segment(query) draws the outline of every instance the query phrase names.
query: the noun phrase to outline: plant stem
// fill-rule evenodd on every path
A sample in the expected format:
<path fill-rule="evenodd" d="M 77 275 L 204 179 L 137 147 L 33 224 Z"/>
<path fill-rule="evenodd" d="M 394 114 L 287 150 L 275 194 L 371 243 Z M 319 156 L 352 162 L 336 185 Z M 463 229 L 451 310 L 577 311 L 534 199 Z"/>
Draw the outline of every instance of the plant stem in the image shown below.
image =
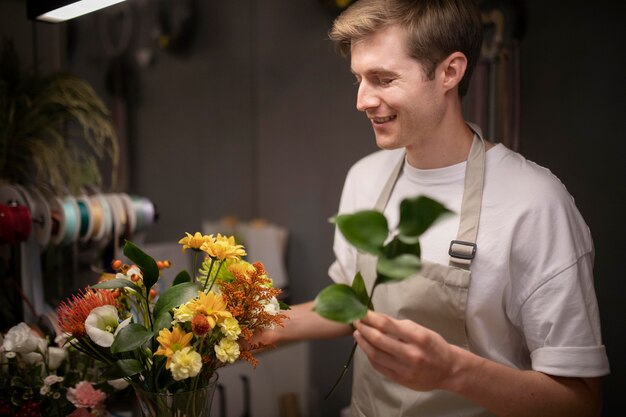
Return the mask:
<path fill-rule="evenodd" d="M 345 375 L 347 371 L 348 370 L 353 358 L 357 347 L 357 343 L 355 341 L 352 348 L 349 356 L 347 361 L 346 362 L 343 366 L 342 370 L 339 376 L 329 391 L 324 398 L 324 400 L 326 400 L 330 397 Z"/>
<path fill-rule="evenodd" d="M 219 262 L 218 268 L 211 282 L 211 284 L 208 289 L 209 292 L 212 288 L 219 273 L 222 266 L 225 261 L 226 260 L 223 260 Z M 207 276 L 207 280 L 208 282 L 208 278 Z"/>
<path fill-rule="evenodd" d="M 203 291 L 205 291 L 209 280 L 211 275 L 212 270 L 215 262 L 215 258 L 211 258 L 211 262 L 209 267 L 209 271 L 208 271 L 206 280 L 203 287 Z"/>

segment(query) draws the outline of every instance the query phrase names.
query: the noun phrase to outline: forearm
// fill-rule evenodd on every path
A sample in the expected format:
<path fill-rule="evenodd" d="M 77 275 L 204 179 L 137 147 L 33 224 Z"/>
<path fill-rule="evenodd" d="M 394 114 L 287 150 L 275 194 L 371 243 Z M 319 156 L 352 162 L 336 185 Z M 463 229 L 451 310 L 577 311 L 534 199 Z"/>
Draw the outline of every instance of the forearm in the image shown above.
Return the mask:
<path fill-rule="evenodd" d="M 268 331 L 263 332 L 262 338 L 264 343 L 271 344 L 278 344 L 302 340 L 321 339 L 333 338 L 350 334 L 351 330 L 349 326 L 325 319 L 313 311 L 314 301 L 292 306 L 291 309 L 284 312 L 288 317 L 284 322 L 284 326 Z"/>
<path fill-rule="evenodd" d="M 457 393 L 490 410 L 500 417 L 539 417 L 543 416 L 550 417 L 596 417 L 600 415 L 601 405 L 601 388 L 599 378 L 568 378 L 554 377 L 535 371 L 520 371 L 479 357 L 459 348 L 455 348 L 457 352 L 452 375 L 445 383 L 445 388 Z"/>

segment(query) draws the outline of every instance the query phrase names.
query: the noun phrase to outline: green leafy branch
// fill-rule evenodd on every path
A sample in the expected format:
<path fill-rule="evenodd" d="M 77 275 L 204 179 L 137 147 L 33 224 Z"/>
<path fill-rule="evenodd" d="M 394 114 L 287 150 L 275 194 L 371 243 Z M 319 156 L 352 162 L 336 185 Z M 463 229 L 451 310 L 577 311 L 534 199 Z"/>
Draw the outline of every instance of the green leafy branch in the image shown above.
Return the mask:
<path fill-rule="evenodd" d="M 364 317 L 369 309 L 373 310 L 372 297 L 377 286 L 384 283 L 399 282 L 417 273 L 421 267 L 419 237 L 439 219 L 451 211 L 440 203 L 427 197 L 420 196 L 403 200 L 400 205 L 400 218 L 398 226 L 389 241 L 390 233 L 386 217 L 378 210 L 363 210 L 353 214 L 339 215 L 331 219 L 347 241 L 359 251 L 377 256 L 376 275 L 370 294 L 368 294 L 366 285 L 360 271 L 356 273 L 352 285 L 334 284 L 323 289 L 316 297 L 314 311 L 327 319 L 346 324 L 350 324 Z M 339 377 L 325 398 L 331 395 L 347 371 L 352 360 L 357 345 L 355 343 Z"/>

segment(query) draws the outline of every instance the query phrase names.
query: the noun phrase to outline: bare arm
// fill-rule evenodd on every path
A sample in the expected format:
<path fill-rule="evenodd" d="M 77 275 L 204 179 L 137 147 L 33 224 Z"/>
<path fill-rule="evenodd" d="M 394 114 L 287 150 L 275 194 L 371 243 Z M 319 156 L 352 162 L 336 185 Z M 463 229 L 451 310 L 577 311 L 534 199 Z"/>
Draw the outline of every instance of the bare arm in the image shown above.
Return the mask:
<path fill-rule="evenodd" d="M 502 417 L 530 416 L 537 417 L 595 417 L 600 415 L 601 405 L 601 387 L 599 378 L 566 378 L 550 376 L 536 371 L 523 371 L 511 368 L 483 358 L 448 343 L 438 334 L 415 323 L 407 320 L 396 320 L 381 314 L 370 312 L 363 320 L 356 323 L 355 338 L 376 370 L 400 384 L 416 390 L 427 391 L 435 389 L 445 389 L 463 396 Z"/>
<path fill-rule="evenodd" d="M 304 303 L 292 306 L 291 309 L 284 312 L 290 318 L 284 321 L 284 327 L 279 327 L 272 330 L 267 330 L 258 335 L 255 342 L 260 342 L 264 344 L 277 344 L 302 340 L 333 338 L 350 334 L 351 330 L 349 326 L 328 320 L 320 316 L 313 311 L 314 301 Z"/>

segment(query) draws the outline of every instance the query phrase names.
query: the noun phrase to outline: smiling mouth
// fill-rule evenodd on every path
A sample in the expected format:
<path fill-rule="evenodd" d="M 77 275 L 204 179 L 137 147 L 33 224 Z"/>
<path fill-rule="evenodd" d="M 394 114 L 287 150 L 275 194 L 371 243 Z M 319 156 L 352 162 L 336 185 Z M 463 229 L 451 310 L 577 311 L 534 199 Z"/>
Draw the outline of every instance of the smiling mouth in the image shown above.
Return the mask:
<path fill-rule="evenodd" d="M 394 120 L 398 117 L 395 115 L 391 115 L 393 116 L 381 117 L 371 117 L 370 120 L 375 124 L 383 124 Z"/>

